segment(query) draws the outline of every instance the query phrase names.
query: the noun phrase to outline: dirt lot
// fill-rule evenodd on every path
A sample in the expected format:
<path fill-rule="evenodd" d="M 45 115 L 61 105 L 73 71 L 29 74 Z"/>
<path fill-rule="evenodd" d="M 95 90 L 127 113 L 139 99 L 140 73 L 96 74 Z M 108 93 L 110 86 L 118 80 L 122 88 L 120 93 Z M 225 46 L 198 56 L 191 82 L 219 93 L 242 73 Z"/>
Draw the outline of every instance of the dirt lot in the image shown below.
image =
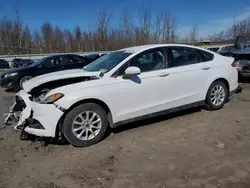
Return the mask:
<path fill-rule="evenodd" d="M 0 188 L 76 188 L 85 187 L 120 188 L 136 187 L 140 188 L 169 187 L 177 188 L 186 187 L 200 187 L 213 188 L 217 187 L 238 188 L 250 187 L 250 90 L 250 85 L 244 84 L 243 93 L 234 95 L 224 109 L 212 112 L 198 109 L 191 110 L 145 121 L 126 125 L 127 130 L 119 128 L 105 140 L 99 144 L 86 148 L 76 148 L 66 145 L 50 145 L 44 148 L 39 146 L 38 142 L 18 141 L 19 133 L 14 131 L 13 125 L 0 130 Z M 7 111 L 11 104 L 13 96 L 0 89 L 0 122 L 3 122 L 3 113 Z"/>

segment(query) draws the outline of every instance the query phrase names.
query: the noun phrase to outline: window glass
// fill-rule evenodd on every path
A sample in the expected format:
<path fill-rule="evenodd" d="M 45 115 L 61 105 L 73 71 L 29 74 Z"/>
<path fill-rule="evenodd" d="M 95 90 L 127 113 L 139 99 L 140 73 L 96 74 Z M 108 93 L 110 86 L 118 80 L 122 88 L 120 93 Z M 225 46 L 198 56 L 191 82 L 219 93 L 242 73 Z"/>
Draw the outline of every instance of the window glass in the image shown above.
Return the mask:
<path fill-rule="evenodd" d="M 65 64 L 72 64 L 83 63 L 84 61 L 84 60 L 76 56 L 65 56 L 64 59 Z"/>
<path fill-rule="evenodd" d="M 156 49 L 152 50 L 145 52 L 142 53 L 133 58 L 130 62 L 130 66 L 135 66 L 139 68 L 140 68 L 141 72 L 146 72 L 151 71 L 158 70 L 166 68 L 165 60 L 164 51 L 163 49 Z"/>
<path fill-rule="evenodd" d="M 214 55 L 208 52 L 202 50 L 196 49 L 197 53 L 202 57 L 202 61 L 204 62 L 211 61 L 214 59 Z"/>
<path fill-rule="evenodd" d="M 60 57 L 56 57 L 49 59 L 43 63 L 42 62 L 42 67 L 49 67 L 62 65 L 62 60 L 63 58 L 59 56 Z"/>
<path fill-rule="evenodd" d="M 234 48 L 234 45 L 229 45 L 231 46 L 225 46 L 221 48 L 218 52 L 221 53 L 232 52 L 237 49 Z"/>
<path fill-rule="evenodd" d="M 173 56 L 173 62 L 171 66 L 174 67 L 189 65 L 198 63 L 202 62 L 202 59 L 198 53 L 197 53 L 195 49 L 190 48 L 186 47 L 171 47 L 172 52 Z"/>
<path fill-rule="evenodd" d="M 109 71 L 119 64 L 122 61 L 126 58 L 132 54 L 125 51 L 115 51 L 117 52 L 112 52 L 99 58 L 91 63 L 82 69 L 85 71 L 89 72 L 100 71 L 104 73 L 108 72 Z"/>

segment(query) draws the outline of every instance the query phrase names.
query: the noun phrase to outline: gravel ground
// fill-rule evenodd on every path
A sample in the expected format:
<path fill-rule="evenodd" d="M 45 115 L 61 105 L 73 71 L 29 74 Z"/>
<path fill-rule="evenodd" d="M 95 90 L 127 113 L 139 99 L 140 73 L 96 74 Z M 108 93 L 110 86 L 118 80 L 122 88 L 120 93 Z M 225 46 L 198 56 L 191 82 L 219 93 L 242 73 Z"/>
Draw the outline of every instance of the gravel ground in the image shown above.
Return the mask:
<path fill-rule="evenodd" d="M 22 141 L 18 140 L 19 134 L 10 126 L 4 127 L 0 124 L 0 188 L 78 188 L 82 187 L 99 188 L 126 188 L 130 187 L 143 188 L 159 188 L 164 187 L 169 188 L 196 187 L 214 188 L 218 187 L 235 188 L 245 188 L 250 187 L 250 119 L 250 85 L 244 84 L 242 93 L 234 95 L 222 110 L 211 112 L 197 108 L 183 112 L 134 123 L 115 130 L 110 136 L 100 143 L 87 148 L 77 148 L 67 145 L 55 145 L 51 144 L 46 147 L 40 147 L 38 142 Z M 3 115 L 12 104 L 13 95 L 0 90 L 0 122 L 4 122 Z"/>

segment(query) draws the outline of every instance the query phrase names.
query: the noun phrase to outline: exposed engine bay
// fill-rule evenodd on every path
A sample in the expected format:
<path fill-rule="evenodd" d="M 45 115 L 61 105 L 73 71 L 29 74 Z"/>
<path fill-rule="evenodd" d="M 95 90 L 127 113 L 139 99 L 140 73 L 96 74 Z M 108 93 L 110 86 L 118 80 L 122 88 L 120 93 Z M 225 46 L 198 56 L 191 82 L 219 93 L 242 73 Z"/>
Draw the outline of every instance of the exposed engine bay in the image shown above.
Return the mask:
<path fill-rule="evenodd" d="M 47 93 L 53 89 L 64 86 L 68 85 L 85 81 L 87 81 L 99 79 L 98 77 L 75 77 L 77 78 L 72 78 L 64 79 L 48 82 L 38 86 L 38 87 L 33 88 L 29 93 L 31 96 L 31 100 L 36 102 L 40 102 L 46 95 Z"/>

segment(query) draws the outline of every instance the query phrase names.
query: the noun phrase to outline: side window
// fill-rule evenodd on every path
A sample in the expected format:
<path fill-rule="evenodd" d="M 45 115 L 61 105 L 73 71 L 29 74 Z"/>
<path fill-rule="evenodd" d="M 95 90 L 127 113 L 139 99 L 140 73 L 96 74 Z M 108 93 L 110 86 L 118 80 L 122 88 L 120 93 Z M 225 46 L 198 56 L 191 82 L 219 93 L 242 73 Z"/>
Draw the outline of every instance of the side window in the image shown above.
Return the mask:
<path fill-rule="evenodd" d="M 84 61 L 84 60 L 76 56 L 65 56 L 64 59 L 64 63 L 67 64 L 72 64 L 83 63 Z"/>
<path fill-rule="evenodd" d="M 41 64 L 43 65 L 40 66 L 45 67 L 50 67 L 62 65 L 62 57 L 58 56 L 60 57 L 56 57 L 48 59 L 48 60 Z"/>
<path fill-rule="evenodd" d="M 202 58 L 200 56 L 196 51 L 196 50 L 191 48 L 185 47 L 171 47 L 173 62 L 171 66 L 171 67 L 175 67 L 189 65 L 198 63 L 202 62 Z"/>
<path fill-rule="evenodd" d="M 131 66 L 135 66 L 139 68 L 140 68 L 141 72 L 146 72 L 158 70 L 167 68 L 166 67 L 164 51 L 164 49 L 158 48 L 159 49 L 155 49 L 144 52 L 136 56 L 130 60 L 129 65 Z"/>
<path fill-rule="evenodd" d="M 197 53 L 202 57 L 202 61 L 204 62 L 211 61 L 214 59 L 214 55 L 208 52 L 202 50 L 196 49 Z"/>

